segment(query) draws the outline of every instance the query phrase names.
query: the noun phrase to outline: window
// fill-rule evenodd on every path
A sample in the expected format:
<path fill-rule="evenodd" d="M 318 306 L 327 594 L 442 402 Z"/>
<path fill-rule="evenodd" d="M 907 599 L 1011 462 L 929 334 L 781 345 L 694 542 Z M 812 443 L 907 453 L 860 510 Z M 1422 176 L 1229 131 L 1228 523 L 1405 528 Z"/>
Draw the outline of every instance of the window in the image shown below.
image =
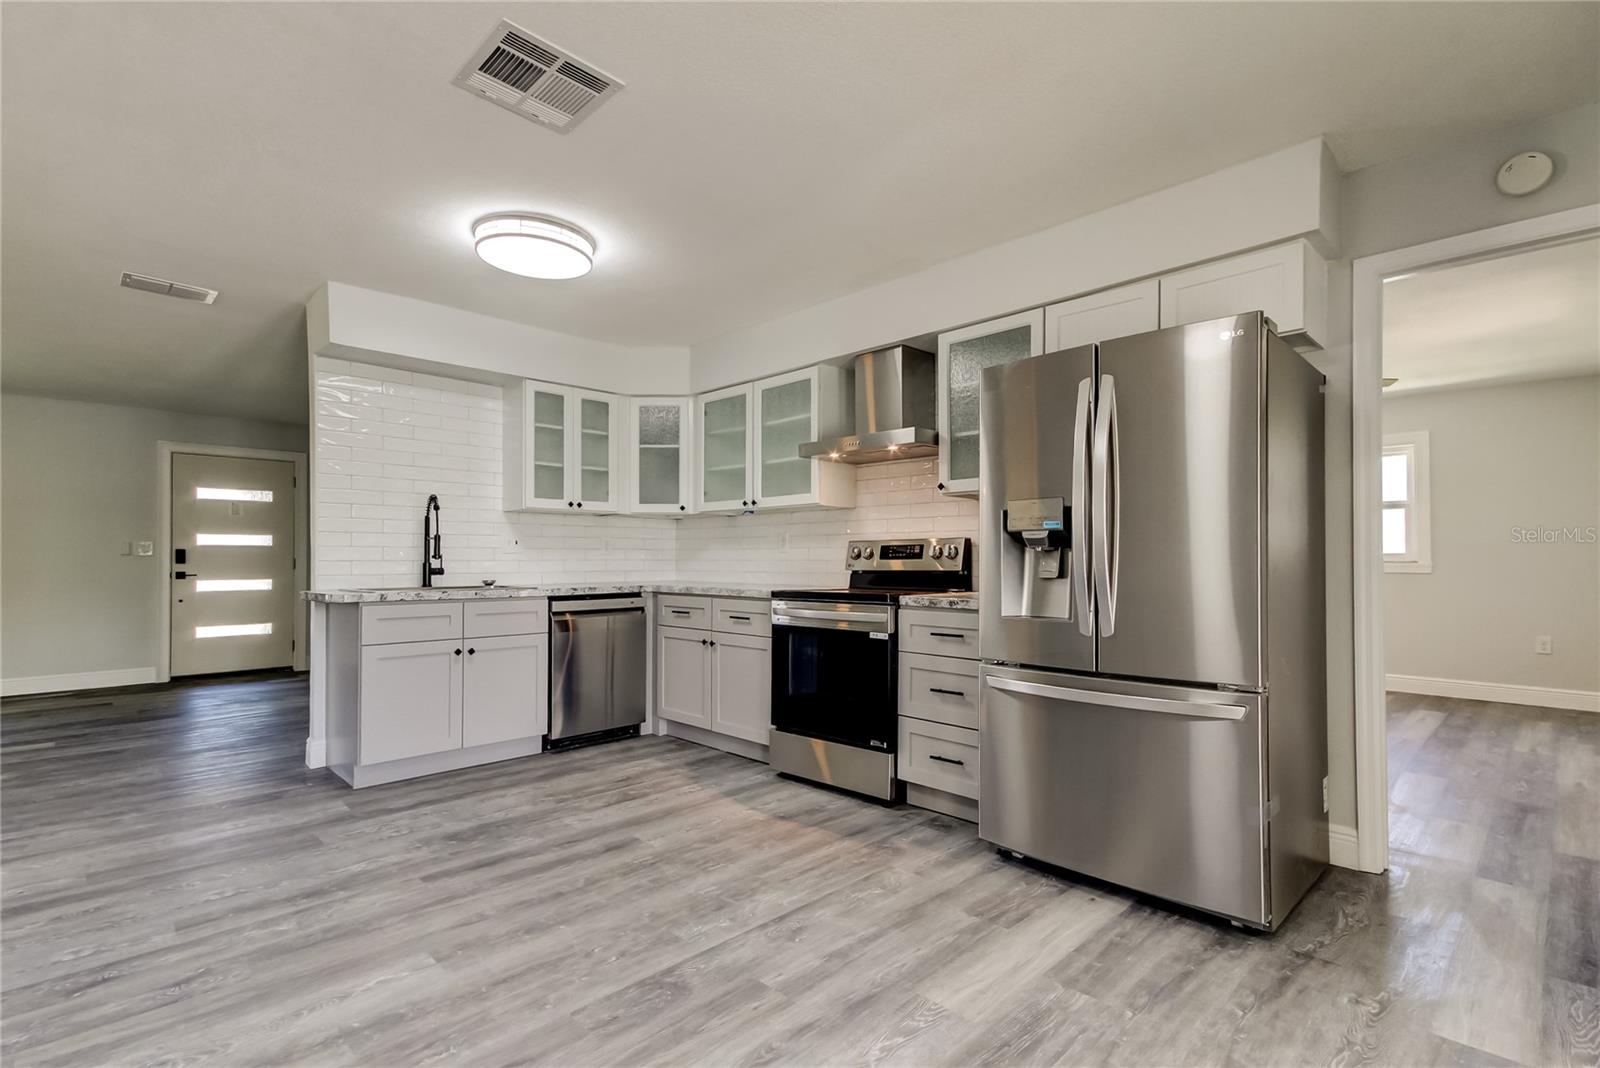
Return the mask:
<path fill-rule="evenodd" d="M 235 501 L 273 502 L 273 491 L 214 487 L 197 487 L 195 493 L 196 499 Z"/>
<path fill-rule="evenodd" d="M 269 578 L 257 579 L 199 579 L 195 581 L 194 592 L 265 591 L 273 589 L 273 580 Z"/>
<path fill-rule="evenodd" d="M 1385 435 L 1381 463 L 1382 547 L 1385 572 L 1431 573 L 1431 544 L 1429 514 L 1428 437 L 1426 431 Z"/>
<path fill-rule="evenodd" d="M 273 545 L 273 536 L 269 534 L 201 533 L 197 533 L 195 539 L 196 545 L 209 546 L 246 546 L 269 547 Z"/>
<path fill-rule="evenodd" d="M 267 635 L 272 633 L 273 626 L 271 622 L 260 623 L 199 626 L 194 627 L 196 639 L 260 635 Z"/>

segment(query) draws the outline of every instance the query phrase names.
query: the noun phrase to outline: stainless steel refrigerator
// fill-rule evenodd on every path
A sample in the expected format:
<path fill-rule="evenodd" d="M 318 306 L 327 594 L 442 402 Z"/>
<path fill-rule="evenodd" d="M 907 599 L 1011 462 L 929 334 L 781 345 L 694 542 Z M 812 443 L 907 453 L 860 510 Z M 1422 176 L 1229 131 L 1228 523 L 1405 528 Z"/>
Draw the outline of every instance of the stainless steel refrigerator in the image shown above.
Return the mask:
<path fill-rule="evenodd" d="M 1327 863 L 1322 377 L 1258 312 L 1132 336 L 984 370 L 980 397 L 981 836 L 1009 851 L 1252 925 L 1276 929 Z"/>

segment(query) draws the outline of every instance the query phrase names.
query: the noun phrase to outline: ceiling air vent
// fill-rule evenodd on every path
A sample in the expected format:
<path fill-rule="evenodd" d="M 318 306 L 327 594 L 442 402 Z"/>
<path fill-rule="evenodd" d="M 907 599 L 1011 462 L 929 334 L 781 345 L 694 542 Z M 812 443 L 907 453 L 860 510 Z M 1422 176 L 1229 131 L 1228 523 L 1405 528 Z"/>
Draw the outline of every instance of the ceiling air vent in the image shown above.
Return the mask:
<path fill-rule="evenodd" d="M 206 288 L 129 272 L 122 272 L 120 284 L 124 287 L 176 298 L 213 304 L 218 295 L 218 291 Z"/>
<path fill-rule="evenodd" d="M 596 109 L 599 103 L 623 87 L 623 83 L 509 21 L 502 21 L 457 74 L 452 83 L 533 121 L 565 134 Z"/>

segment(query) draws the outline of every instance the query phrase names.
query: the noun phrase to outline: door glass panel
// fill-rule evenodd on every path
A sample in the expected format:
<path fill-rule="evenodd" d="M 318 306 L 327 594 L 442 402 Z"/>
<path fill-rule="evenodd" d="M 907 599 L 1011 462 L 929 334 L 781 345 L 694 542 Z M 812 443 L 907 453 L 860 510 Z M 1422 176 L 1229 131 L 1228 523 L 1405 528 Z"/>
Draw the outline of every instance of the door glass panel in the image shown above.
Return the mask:
<path fill-rule="evenodd" d="M 560 500 L 567 496 L 565 485 L 565 398 L 564 394 L 535 390 L 533 404 L 532 449 L 532 467 L 535 499 Z"/>
<path fill-rule="evenodd" d="M 639 469 L 639 501 L 643 504 L 679 504 L 680 498 L 681 408 L 676 404 L 643 404 L 638 407 Z"/>
<path fill-rule="evenodd" d="M 580 496 L 584 501 L 609 501 L 611 497 L 609 471 L 611 443 L 610 432 L 610 402 L 584 397 L 580 403 L 580 461 L 581 465 Z"/>
<path fill-rule="evenodd" d="M 215 500 L 269 502 L 273 501 L 273 491 L 266 490 L 210 487 L 195 487 L 195 498 L 202 500 Z"/>
<path fill-rule="evenodd" d="M 706 402 L 703 406 L 703 499 L 707 501 L 728 501 L 745 498 L 747 491 L 746 469 L 748 412 L 746 394 L 740 393 Z"/>
<path fill-rule="evenodd" d="M 201 625 L 194 628 L 196 639 L 272 634 L 273 628 L 272 622 L 223 625 Z"/>
<path fill-rule="evenodd" d="M 1031 326 L 1024 325 L 990 334 L 951 343 L 948 350 L 948 374 L 949 474 L 952 480 L 975 479 L 978 475 L 979 392 L 982 372 L 985 368 L 1009 363 L 1030 357 L 1032 350 Z"/>
<path fill-rule="evenodd" d="M 772 726 L 792 733 L 892 752 L 897 730 L 892 651 L 889 643 L 865 632 L 779 626 L 774 628 L 773 693 Z"/>
<path fill-rule="evenodd" d="M 761 394 L 761 492 L 769 498 L 810 494 L 813 462 L 798 455 L 799 446 L 813 438 L 811 379 L 803 379 L 764 389 Z"/>

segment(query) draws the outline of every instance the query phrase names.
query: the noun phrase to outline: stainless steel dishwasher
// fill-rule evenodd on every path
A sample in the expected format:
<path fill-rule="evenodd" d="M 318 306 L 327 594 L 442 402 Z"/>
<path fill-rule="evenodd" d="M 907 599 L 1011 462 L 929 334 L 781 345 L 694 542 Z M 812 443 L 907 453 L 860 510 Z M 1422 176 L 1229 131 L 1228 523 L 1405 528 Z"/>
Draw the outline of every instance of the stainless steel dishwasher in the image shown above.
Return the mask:
<path fill-rule="evenodd" d="M 551 715 L 548 748 L 555 749 L 637 735 L 646 715 L 646 672 L 647 631 L 644 598 L 640 595 L 602 595 L 551 599 L 550 698 Z"/>

